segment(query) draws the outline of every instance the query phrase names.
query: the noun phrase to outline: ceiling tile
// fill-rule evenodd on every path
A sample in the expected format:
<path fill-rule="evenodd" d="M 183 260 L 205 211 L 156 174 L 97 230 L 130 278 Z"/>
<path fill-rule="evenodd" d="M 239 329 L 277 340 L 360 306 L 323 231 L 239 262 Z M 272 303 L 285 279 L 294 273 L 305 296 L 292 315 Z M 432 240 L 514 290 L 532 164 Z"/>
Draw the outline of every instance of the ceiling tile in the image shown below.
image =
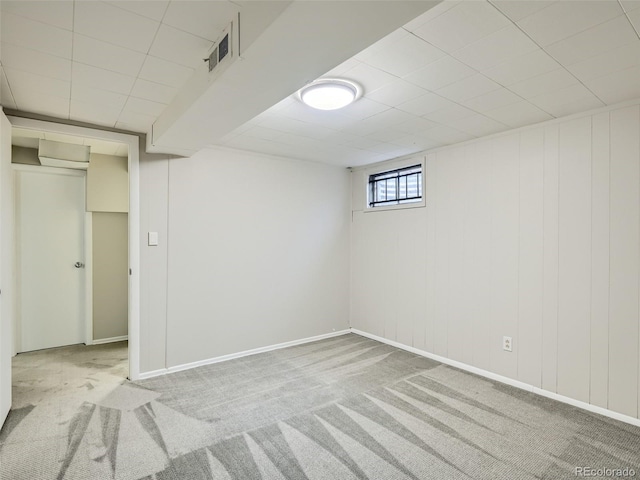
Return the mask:
<path fill-rule="evenodd" d="M 143 99 L 133 97 L 129 97 L 124 107 L 123 112 L 129 112 L 146 115 L 150 116 L 155 117 L 159 116 L 164 110 L 167 105 Z"/>
<path fill-rule="evenodd" d="M 18 110 L 51 116 L 64 119 L 69 118 L 69 99 L 50 95 L 32 92 L 25 95 L 14 92 L 14 96 Z"/>
<path fill-rule="evenodd" d="M 577 79 L 564 69 L 558 69 L 553 71 L 534 77 L 528 79 L 509 86 L 510 90 L 525 98 L 529 98 L 572 85 L 577 83 Z"/>
<path fill-rule="evenodd" d="M 17 15 L 60 28 L 67 30 L 72 30 L 73 22 L 73 15 L 74 3 L 70 1 L 37 1 L 31 0 L 27 1 L 21 0 L 17 1 L 3 0 L 1 4 L 2 14 L 9 13 Z"/>
<path fill-rule="evenodd" d="M 72 84 L 94 88 L 128 95 L 134 84 L 135 78 L 118 73 L 74 62 L 72 70 Z"/>
<path fill-rule="evenodd" d="M 135 83 L 131 92 L 131 96 L 156 102 L 165 104 L 169 104 L 173 99 L 179 90 L 176 88 L 163 85 L 138 78 Z"/>
<path fill-rule="evenodd" d="M 572 1 L 559 1 L 550 6 L 532 14 L 517 22 L 520 27 L 535 41 L 542 46 L 547 46 L 553 43 L 593 27 L 622 14 L 622 10 L 618 2 L 605 0 L 574 0 Z"/>
<path fill-rule="evenodd" d="M 352 57 L 335 67 L 322 76 L 325 77 L 339 77 L 343 75 L 348 71 L 353 68 L 357 66 L 361 63 L 356 57 Z"/>
<path fill-rule="evenodd" d="M 231 2 L 223 1 L 194 1 L 184 0 L 170 2 L 162 21 L 165 24 L 174 27 L 178 29 L 209 40 L 213 42 L 218 40 L 223 29 L 233 20 L 237 19 L 238 7 Z"/>
<path fill-rule="evenodd" d="M 430 139 L 439 141 L 443 144 L 450 144 L 469 140 L 474 137 L 466 133 L 460 131 L 456 129 L 445 125 L 442 125 L 429 130 L 423 134 L 425 137 Z"/>
<path fill-rule="evenodd" d="M 553 1 L 537 0 L 491 0 L 491 3 L 497 7 L 501 12 L 515 22 L 524 18 L 554 3 Z"/>
<path fill-rule="evenodd" d="M 128 0 L 124 1 L 120 0 L 121 1 L 113 1 L 105 2 L 114 6 L 151 19 L 160 22 L 162 19 L 169 3 L 169 0 Z"/>
<path fill-rule="evenodd" d="M 77 121 L 81 121 L 104 126 L 114 127 L 120 113 L 120 109 L 114 107 L 102 106 L 98 109 L 94 103 L 86 103 L 75 100 L 72 100 L 70 104 L 70 118 Z"/>
<path fill-rule="evenodd" d="M 259 126 L 254 126 L 242 134 L 251 137 L 259 138 L 265 140 L 274 140 L 283 135 L 283 132 L 265 127 Z"/>
<path fill-rule="evenodd" d="M 380 141 L 369 137 L 364 137 L 352 136 L 351 140 L 344 142 L 344 145 L 349 146 L 354 148 L 365 149 L 373 149 L 381 143 Z"/>
<path fill-rule="evenodd" d="M 71 99 L 80 102 L 88 104 L 94 104 L 98 108 L 105 106 L 121 110 L 124 106 L 128 97 L 125 95 L 118 93 L 111 92 L 106 90 L 93 88 L 80 84 L 73 84 L 71 88 Z"/>
<path fill-rule="evenodd" d="M 408 34 L 386 48 L 381 50 L 377 50 L 375 54 L 367 56 L 361 60 L 365 63 L 397 76 L 401 77 L 405 76 L 418 69 L 441 58 L 446 55 L 444 52 L 412 34 Z"/>
<path fill-rule="evenodd" d="M 431 91 L 434 91 L 473 75 L 477 72 L 468 66 L 451 57 L 445 57 L 405 77 L 405 80 Z"/>
<path fill-rule="evenodd" d="M 348 71 L 347 71 L 344 76 L 360 84 L 363 88 L 365 95 L 368 95 L 379 88 L 394 82 L 399 78 L 367 64 L 361 63 Z"/>
<path fill-rule="evenodd" d="M 492 6 L 484 1 L 469 1 L 460 3 L 446 12 L 418 28 L 414 33 L 432 44 L 445 51 L 451 53 L 509 25 L 510 21 L 506 18 Z"/>
<path fill-rule="evenodd" d="M 427 93 L 427 91 L 411 83 L 398 79 L 398 80 L 390 84 L 375 91 L 367 96 L 369 99 L 379 103 L 393 107 L 421 96 Z"/>
<path fill-rule="evenodd" d="M 578 83 L 573 85 L 549 92 L 530 98 L 529 102 L 535 105 L 541 109 L 555 116 L 560 116 L 559 110 L 566 105 L 587 99 L 597 101 L 592 92 L 587 89 L 584 85 Z M 602 106 L 602 104 L 598 101 L 596 106 Z"/>
<path fill-rule="evenodd" d="M 366 62 L 370 57 L 375 56 L 381 51 L 386 49 L 402 38 L 411 34 L 403 28 L 398 29 L 393 31 L 379 40 L 364 49 L 353 57 L 352 58 L 357 60 Z"/>
<path fill-rule="evenodd" d="M 147 53 L 158 30 L 159 23 L 146 17 L 141 16 L 106 3 L 93 1 L 75 1 L 74 32 L 143 53 Z"/>
<path fill-rule="evenodd" d="M 395 129 L 406 134 L 414 134 L 426 131 L 437 126 L 436 122 L 431 121 L 421 117 L 416 116 L 412 119 L 402 123 L 396 124 L 392 127 Z"/>
<path fill-rule="evenodd" d="M 453 53 L 453 56 L 467 65 L 481 71 L 518 57 L 530 52 L 537 50 L 538 46 L 520 30 L 515 25 L 511 25 Z"/>
<path fill-rule="evenodd" d="M 483 74 L 504 86 L 508 86 L 523 80 L 537 76 L 560 68 L 560 65 L 544 51 L 539 48 L 533 51 L 507 61 L 487 69 L 482 70 Z"/>
<path fill-rule="evenodd" d="M 476 74 L 459 81 L 436 91 L 440 95 L 458 103 L 468 99 L 473 98 L 497 89 L 502 88 L 498 84 L 481 74 Z"/>
<path fill-rule="evenodd" d="M 475 111 L 483 113 L 487 111 L 512 104 L 520 102 L 522 98 L 509 90 L 503 88 L 495 90 L 464 101 L 462 103 L 469 108 Z"/>
<path fill-rule="evenodd" d="M 451 101 L 433 93 L 429 93 L 410 101 L 404 103 L 395 108 L 418 116 L 422 116 L 431 112 L 444 108 L 453 104 Z"/>
<path fill-rule="evenodd" d="M 145 55 L 139 52 L 111 44 L 78 34 L 74 34 L 73 60 L 77 62 L 124 74 L 135 77 L 139 73 L 145 59 Z"/>
<path fill-rule="evenodd" d="M 553 117 L 527 101 L 520 101 L 520 102 L 487 111 L 485 115 L 507 125 L 514 128 L 526 125 L 533 124 L 552 119 Z"/>
<path fill-rule="evenodd" d="M 51 55 L 35 50 L 25 48 L 14 45 L 3 43 L 1 46 L 1 56 L 3 65 L 14 69 L 67 81 L 71 81 L 71 60 Z"/>
<path fill-rule="evenodd" d="M 587 81 L 635 66 L 640 65 L 640 42 L 635 42 L 628 45 L 601 54 L 587 59 L 583 61 L 567 66 L 567 69 L 581 81 Z"/>
<path fill-rule="evenodd" d="M 612 104 L 636 98 L 640 98 L 640 66 L 635 66 L 625 70 L 618 71 L 608 75 L 599 77 L 585 82 L 588 88 L 602 100 L 608 104 Z"/>
<path fill-rule="evenodd" d="M 368 118 L 362 121 L 363 124 L 375 125 L 380 128 L 391 126 L 412 120 L 414 116 L 403 111 L 393 108 L 390 109 Z"/>
<path fill-rule="evenodd" d="M 208 57 L 210 51 L 213 46 L 212 42 L 163 24 L 160 28 L 151 48 L 149 54 L 187 67 L 194 68 L 202 64 L 204 58 Z"/>
<path fill-rule="evenodd" d="M 564 101 L 561 103 L 554 104 L 548 108 L 547 112 L 557 118 L 578 113 L 603 107 L 606 104 L 593 95 L 590 95 L 579 99 L 568 102 L 569 101 Z"/>
<path fill-rule="evenodd" d="M 638 43 L 638 37 L 625 15 L 622 15 L 613 19 L 570 37 L 550 45 L 544 49 L 557 60 L 564 65 L 570 65 L 627 44 L 632 43 Z"/>
<path fill-rule="evenodd" d="M 3 12 L 1 18 L 1 38 L 3 45 L 6 43 L 36 50 L 52 55 L 64 58 L 70 59 L 72 51 L 72 32 L 8 13 Z"/>
<path fill-rule="evenodd" d="M 457 120 L 475 115 L 475 112 L 461 105 L 454 104 L 450 106 L 425 115 L 424 118 L 434 122 L 452 126 L 452 122 L 456 122 Z"/>
<path fill-rule="evenodd" d="M 44 95 L 48 95 L 68 99 L 70 95 L 70 83 L 66 81 L 13 69 L 8 67 L 3 67 L 10 87 L 12 92 L 15 97 L 20 97 L 27 96 L 32 93 L 38 93 Z"/>
<path fill-rule="evenodd" d="M 442 143 L 436 140 L 429 139 L 425 137 L 413 135 L 408 135 L 399 139 L 398 139 L 393 142 L 395 144 L 414 148 L 416 152 L 431 149 L 440 146 Z"/>
<path fill-rule="evenodd" d="M 396 140 L 407 136 L 406 132 L 401 132 L 392 128 L 383 128 L 366 136 L 376 141 L 393 143 Z"/>
<path fill-rule="evenodd" d="M 373 101 L 366 97 L 364 97 L 343 109 L 342 111 L 344 115 L 357 119 L 363 119 L 382 112 L 389 109 L 390 107 L 386 105 Z"/>
<path fill-rule="evenodd" d="M 502 123 L 495 120 L 479 114 L 478 114 L 457 120 L 456 123 L 455 128 L 465 133 L 478 137 L 484 136 L 507 130 L 509 127 Z"/>
<path fill-rule="evenodd" d="M 147 56 L 138 77 L 146 80 L 165 85 L 178 88 L 183 86 L 185 82 L 189 80 L 194 73 L 194 69 L 159 58 L 151 56 Z"/>

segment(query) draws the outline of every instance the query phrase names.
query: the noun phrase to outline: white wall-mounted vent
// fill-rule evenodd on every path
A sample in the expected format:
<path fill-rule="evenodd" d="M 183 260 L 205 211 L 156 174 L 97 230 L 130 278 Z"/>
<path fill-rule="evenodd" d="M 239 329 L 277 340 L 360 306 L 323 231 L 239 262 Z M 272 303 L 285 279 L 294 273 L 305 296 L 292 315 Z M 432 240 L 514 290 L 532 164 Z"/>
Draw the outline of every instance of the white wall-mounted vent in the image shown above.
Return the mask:
<path fill-rule="evenodd" d="M 208 63 L 208 68 L 210 73 L 215 71 L 217 73 L 225 66 L 230 63 L 237 55 L 239 44 L 239 39 L 237 33 L 239 31 L 238 24 L 238 20 L 229 24 L 222 32 L 215 44 L 209 56 L 206 60 Z"/>
<path fill-rule="evenodd" d="M 40 139 L 39 141 L 38 156 L 42 165 L 46 166 L 77 169 L 87 169 L 89 165 L 90 153 L 90 146 L 65 143 Z"/>

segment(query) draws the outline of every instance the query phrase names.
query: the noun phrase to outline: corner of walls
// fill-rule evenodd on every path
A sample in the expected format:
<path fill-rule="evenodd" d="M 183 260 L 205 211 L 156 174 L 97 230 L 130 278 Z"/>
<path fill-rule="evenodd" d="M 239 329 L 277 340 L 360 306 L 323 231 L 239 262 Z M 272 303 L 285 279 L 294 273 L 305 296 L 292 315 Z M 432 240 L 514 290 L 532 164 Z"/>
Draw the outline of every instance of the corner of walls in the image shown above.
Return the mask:
<path fill-rule="evenodd" d="M 140 371 L 142 376 L 147 372 L 166 369 L 167 294 L 168 248 L 168 217 L 169 155 L 147 154 L 144 150 L 144 142 L 141 142 L 139 166 L 140 188 L 140 297 Z M 159 241 L 157 246 L 148 246 L 148 232 L 158 232 Z"/>

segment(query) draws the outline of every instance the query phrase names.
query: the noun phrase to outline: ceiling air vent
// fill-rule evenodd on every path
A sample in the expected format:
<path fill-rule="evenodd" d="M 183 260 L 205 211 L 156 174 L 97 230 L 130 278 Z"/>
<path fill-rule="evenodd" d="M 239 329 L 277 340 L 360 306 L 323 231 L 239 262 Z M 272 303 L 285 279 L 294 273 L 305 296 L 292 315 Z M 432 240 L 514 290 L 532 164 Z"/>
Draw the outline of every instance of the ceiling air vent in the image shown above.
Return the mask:
<path fill-rule="evenodd" d="M 38 156 L 42 165 L 46 166 L 87 170 L 89 165 L 90 151 L 90 146 L 81 145 L 58 142 L 41 139 L 39 141 Z"/>
<path fill-rule="evenodd" d="M 234 34 L 233 23 L 230 23 L 222 32 L 218 40 L 215 44 L 209 56 L 205 60 L 208 64 L 208 68 L 209 72 L 212 72 L 228 62 L 228 61 L 234 57 L 234 45 L 238 45 L 234 41 Z"/>

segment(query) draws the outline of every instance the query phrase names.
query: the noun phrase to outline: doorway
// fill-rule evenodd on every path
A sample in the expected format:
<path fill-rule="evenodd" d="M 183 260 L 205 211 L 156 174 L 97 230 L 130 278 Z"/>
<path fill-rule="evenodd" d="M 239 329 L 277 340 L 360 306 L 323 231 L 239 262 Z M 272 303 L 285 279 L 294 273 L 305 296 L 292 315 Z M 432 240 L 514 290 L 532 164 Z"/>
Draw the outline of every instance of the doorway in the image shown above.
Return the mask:
<path fill-rule="evenodd" d="M 120 288 L 128 298 L 124 307 L 125 313 L 125 335 L 112 334 L 110 338 L 93 340 L 93 322 L 89 323 L 83 330 L 81 342 L 100 344 L 128 340 L 128 378 L 134 380 L 138 378 L 139 370 L 139 222 L 138 175 L 139 138 L 136 136 L 16 117 L 8 117 L 14 130 L 30 131 L 37 136 L 41 132 L 53 141 L 67 141 L 69 137 L 75 137 L 80 143 L 91 143 L 93 152 L 100 152 L 101 148 L 111 148 L 114 144 L 118 144 L 118 152 L 101 152 L 96 156 L 111 154 L 122 158 L 127 177 L 125 184 L 121 184 L 128 206 L 128 213 L 122 214 L 114 213 L 96 206 L 89 208 L 90 198 L 86 195 L 87 209 L 92 210 L 85 218 L 86 230 L 92 231 L 93 222 L 109 229 L 116 224 L 124 232 L 125 238 L 118 248 L 128 257 L 124 264 L 126 278 L 124 288 Z M 73 268 L 78 277 L 93 275 L 92 268 L 93 246 L 90 241 L 85 247 L 85 262 L 80 259 L 73 262 Z M 93 299 L 93 290 L 85 286 L 84 296 L 86 309 L 92 313 Z M 20 331 L 14 324 L 14 355 L 18 351 Z M 93 198 L 94 203 L 104 197 L 104 192 L 98 192 Z M 100 330 L 104 332 L 114 332 L 108 328 Z M 103 259 L 103 264 L 111 265 Z M 103 241 L 103 243 L 112 244 L 113 242 Z M 76 267 L 76 263 L 85 264 Z"/>

